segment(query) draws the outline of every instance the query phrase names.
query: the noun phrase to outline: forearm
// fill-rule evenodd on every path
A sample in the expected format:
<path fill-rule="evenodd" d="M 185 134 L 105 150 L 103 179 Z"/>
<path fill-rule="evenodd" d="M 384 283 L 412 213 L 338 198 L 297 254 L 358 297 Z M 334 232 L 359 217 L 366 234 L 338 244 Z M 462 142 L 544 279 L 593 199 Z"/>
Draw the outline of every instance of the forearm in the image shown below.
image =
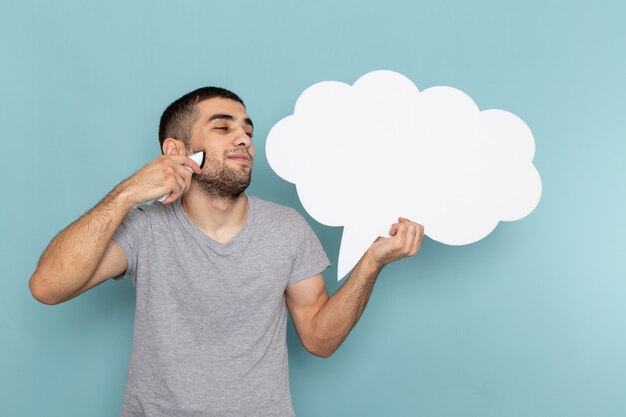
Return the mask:
<path fill-rule="evenodd" d="M 313 339 L 316 345 L 314 349 L 319 356 L 325 357 L 330 355 L 340 346 L 359 319 L 366 306 L 379 273 L 384 265 L 373 260 L 368 251 L 357 264 L 345 283 L 321 308 L 314 318 L 313 333 Z"/>
<path fill-rule="evenodd" d="M 94 272 L 111 240 L 113 235 L 135 202 L 130 198 L 131 194 L 122 182 L 93 208 L 63 230 L 52 240 L 42 255 L 29 283 L 33 295 L 37 294 L 36 298 L 46 300 L 50 303 L 60 302 L 70 297 L 84 285 Z"/>
<path fill-rule="evenodd" d="M 424 235 L 423 226 L 400 217 L 399 222 L 392 225 L 389 232 L 389 237 L 379 237 L 370 247 L 355 267 L 343 286 L 329 299 L 321 274 L 308 280 L 287 286 L 287 302 L 300 338 L 308 351 L 318 356 L 328 357 L 339 347 L 359 319 L 367 304 L 377 278 L 384 265 L 417 253 Z"/>

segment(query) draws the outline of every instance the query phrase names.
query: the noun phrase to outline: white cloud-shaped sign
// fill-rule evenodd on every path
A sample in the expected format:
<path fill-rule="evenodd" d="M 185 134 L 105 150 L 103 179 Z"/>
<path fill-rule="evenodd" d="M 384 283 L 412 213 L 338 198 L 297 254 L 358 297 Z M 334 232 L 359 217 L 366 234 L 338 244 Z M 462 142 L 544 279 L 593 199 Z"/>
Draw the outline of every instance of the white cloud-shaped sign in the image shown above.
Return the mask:
<path fill-rule="evenodd" d="M 513 221 L 525 217 L 537 206 L 541 193 L 541 179 L 533 163 L 535 147 L 532 132 L 520 118 L 509 112 L 496 109 L 480 110 L 470 97 L 458 89 L 442 86 L 433 87 L 420 91 L 406 76 L 390 71 L 376 71 L 364 75 L 352 85 L 331 81 L 320 82 L 306 89 L 297 100 L 293 114 L 279 121 L 270 131 L 266 143 L 267 158 L 272 169 L 282 178 L 295 184 L 302 205 L 313 218 L 327 226 L 344 226 L 338 265 L 338 279 L 344 278 L 378 236 L 388 236 L 389 227 L 401 216 L 422 224 L 431 239 L 450 245 L 464 245 L 478 241 L 492 232 L 500 221 Z"/>

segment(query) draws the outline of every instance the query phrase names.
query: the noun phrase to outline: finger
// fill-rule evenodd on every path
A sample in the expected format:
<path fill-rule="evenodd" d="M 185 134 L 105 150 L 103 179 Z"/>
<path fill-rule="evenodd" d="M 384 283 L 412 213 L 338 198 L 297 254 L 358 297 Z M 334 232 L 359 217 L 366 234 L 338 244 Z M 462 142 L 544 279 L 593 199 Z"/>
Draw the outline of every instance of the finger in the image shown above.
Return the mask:
<path fill-rule="evenodd" d="M 162 202 L 165 204 L 176 200 L 186 191 L 188 182 L 190 182 L 191 173 L 185 168 L 181 165 L 174 166 L 168 177 L 167 181 L 170 191 L 170 195 Z"/>
<path fill-rule="evenodd" d="M 176 175 L 180 176 L 183 180 L 186 185 L 190 184 L 192 176 L 194 172 L 191 169 L 191 168 L 186 165 L 179 165 L 174 168 Z"/>
<path fill-rule="evenodd" d="M 403 217 L 399 217 L 399 219 L 398 219 L 400 223 L 411 224 L 420 224 L 408 219 Z"/>
<path fill-rule="evenodd" d="M 417 231 L 417 233 L 415 241 L 411 250 L 411 256 L 415 255 L 419 250 L 421 246 L 421 244 L 423 240 L 424 234 L 424 227 L 418 224 Z"/>
<path fill-rule="evenodd" d="M 202 173 L 202 170 L 198 164 L 190 158 L 186 156 L 186 160 L 184 160 L 182 165 L 191 169 L 193 173 L 200 174 Z"/>
<path fill-rule="evenodd" d="M 157 161 L 159 161 L 166 164 L 172 164 L 181 165 L 186 161 L 184 160 L 189 159 L 186 155 L 180 154 L 165 154 L 157 158 Z"/>
<path fill-rule="evenodd" d="M 404 227 L 401 223 L 395 223 L 391 226 L 390 234 L 393 238 L 394 237 L 398 236 L 399 230 Z M 393 232 L 392 234 L 391 232 L 392 230 Z"/>
<path fill-rule="evenodd" d="M 181 197 L 184 193 L 183 189 L 179 191 L 170 193 L 166 199 L 161 203 L 163 204 L 167 204 L 175 201 Z"/>
<path fill-rule="evenodd" d="M 187 183 L 190 181 L 190 177 L 191 173 L 185 168 L 184 169 L 182 166 L 177 169 L 175 180 L 176 180 L 176 187 L 173 191 L 177 193 L 182 194 L 186 188 Z"/>
<path fill-rule="evenodd" d="M 395 249 L 400 249 L 404 247 L 406 241 L 407 235 L 407 228 L 405 224 L 397 224 L 397 232 L 395 236 L 394 237 L 394 245 Z"/>
<path fill-rule="evenodd" d="M 421 239 L 416 239 L 410 252 L 409 251 L 409 256 L 413 256 L 418 253 L 419 249 L 421 245 Z"/>
<path fill-rule="evenodd" d="M 181 164 L 173 164 L 165 167 L 163 171 L 163 176 L 165 184 L 172 188 L 176 187 L 176 184 L 184 184 L 186 178 L 191 177 L 191 172 Z"/>
<path fill-rule="evenodd" d="M 176 200 L 178 198 L 175 195 L 171 194 L 169 194 L 166 199 L 161 202 L 161 204 L 168 204 Z"/>
<path fill-rule="evenodd" d="M 407 236 L 404 248 L 406 254 L 410 254 L 415 242 L 417 239 L 417 225 L 415 224 L 409 224 L 407 228 Z"/>
<path fill-rule="evenodd" d="M 186 155 L 165 155 L 165 160 L 179 166 L 185 166 L 189 168 L 194 173 L 198 174 L 202 173 L 202 171 L 198 164 Z"/>

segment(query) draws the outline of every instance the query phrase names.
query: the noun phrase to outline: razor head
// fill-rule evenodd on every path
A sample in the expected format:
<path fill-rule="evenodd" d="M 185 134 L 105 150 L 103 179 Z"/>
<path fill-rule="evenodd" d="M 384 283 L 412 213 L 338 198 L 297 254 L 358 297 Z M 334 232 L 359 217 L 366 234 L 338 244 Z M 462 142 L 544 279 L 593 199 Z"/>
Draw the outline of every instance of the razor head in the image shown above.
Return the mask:
<path fill-rule="evenodd" d="M 192 153 L 188 155 L 188 157 L 198 164 L 201 169 L 203 168 L 205 161 L 205 155 L 204 151 L 200 151 L 198 152 Z"/>

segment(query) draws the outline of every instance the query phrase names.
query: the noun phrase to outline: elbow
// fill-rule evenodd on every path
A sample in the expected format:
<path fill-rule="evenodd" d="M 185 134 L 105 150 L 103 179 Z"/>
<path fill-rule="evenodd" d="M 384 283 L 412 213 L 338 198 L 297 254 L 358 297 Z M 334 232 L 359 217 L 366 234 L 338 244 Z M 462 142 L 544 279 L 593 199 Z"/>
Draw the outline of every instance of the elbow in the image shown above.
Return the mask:
<path fill-rule="evenodd" d="M 325 359 L 329 358 L 334 352 L 334 349 L 333 351 L 327 350 L 319 350 L 315 351 L 309 350 L 310 353 L 320 358 Z"/>
<path fill-rule="evenodd" d="M 306 350 L 310 353 L 316 356 L 324 359 L 328 358 L 337 350 L 338 346 L 332 346 L 329 342 L 319 341 L 311 342 L 313 341 L 303 342 L 303 344 Z"/>
<path fill-rule="evenodd" d="M 49 305 L 53 305 L 58 304 L 62 301 L 52 296 L 50 292 L 46 287 L 44 283 L 44 279 L 39 275 L 35 272 L 31 277 L 29 281 L 29 288 L 32 296 L 38 301 L 43 304 Z"/>

